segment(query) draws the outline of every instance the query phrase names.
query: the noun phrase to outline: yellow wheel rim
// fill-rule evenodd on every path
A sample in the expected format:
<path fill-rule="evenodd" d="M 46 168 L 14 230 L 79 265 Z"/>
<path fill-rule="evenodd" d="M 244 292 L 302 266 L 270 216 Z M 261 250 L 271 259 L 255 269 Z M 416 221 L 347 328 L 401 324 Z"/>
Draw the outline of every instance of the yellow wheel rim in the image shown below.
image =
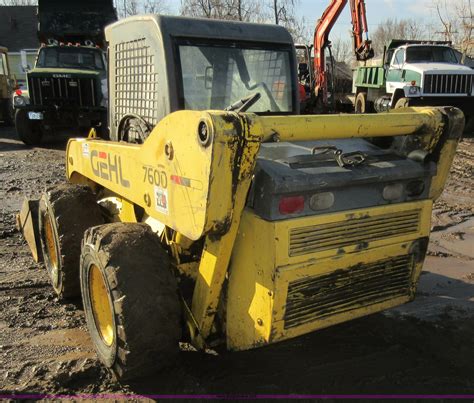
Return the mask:
<path fill-rule="evenodd" d="M 55 240 L 54 231 L 52 224 L 50 215 L 46 213 L 44 217 L 44 223 L 43 225 L 45 237 L 45 244 L 48 256 L 49 261 L 51 266 L 53 282 L 55 286 L 57 286 L 58 278 L 57 280 L 58 264 L 58 253 L 57 253 Z"/>
<path fill-rule="evenodd" d="M 95 321 L 96 327 L 102 339 L 107 346 L 111 346 L 114 340 L 113 319 L 112 309 L 111 308 L 107 288 L 102 274 L 100 270 L 96 265 L 92 264 L 89 273 L 89 280 L 91 304 Z"/>

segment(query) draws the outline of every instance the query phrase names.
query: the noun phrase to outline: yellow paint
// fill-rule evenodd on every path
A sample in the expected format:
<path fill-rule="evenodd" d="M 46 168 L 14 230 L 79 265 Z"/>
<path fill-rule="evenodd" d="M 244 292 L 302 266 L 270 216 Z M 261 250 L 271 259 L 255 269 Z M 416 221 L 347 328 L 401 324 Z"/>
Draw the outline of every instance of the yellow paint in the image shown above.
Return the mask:
<path fill-rule="evenodd" d="M 219 237 L 208 236 L 205 243 L 193 296 L 192 307 L 192 312 L 200 330 L 200 336 L 204 339 L 210 335 L 221 293 L 222 285 L 226 275 L 229 262 L 240 222 L 241 214 L 244 208 L 253 173 L 260 144 L 260 138 L 249 134 L 246 124 L 242 122 L 244 140 L 241 144 L 242 153 L 240 158 L 232 157 L 235 171 L 235 186 L 231 192 L 233 197 L 232 216 L 229 229 L 225 234 Z M 216 188 L 216 192 L 211 194 L 220 199 L 224 193 L 229 190 L 230 183 L 224 183 L 224 187 Z M 225 177 L 225 172 L 220 171 L 217 165 L 212 171 L 218 173 L 216 177 Z"/>
<path fill-rule="evenodd" d="M 111 346 L 114 341 L 114 323 L 112 309 L 110 305 L 108 291 L 102 274 L 99 268 L 94 264 L 90 266 L 89 277 L 89 283 L 91 303 L 95 324 L 99 334 L 106 345 Z"/>
<path fill-rule="evenodd" d="M 90 139 L 94 139 L 98 138 L 96 129 L 95 128 L 91 128 L 89 131 L 87 138 Z"/>
<path fill-rule="evenodd" d="M 433 178 L 431 183 L 430 194 L 430 198 L 435 201 L 441 194 L 444 188 L 447 179 L 449 175 L 450 170 L 456 151 L 459 140 L 455 139 L 451 139 L 446 141 L 441 150 L 440 155 L 440 160 L 437 166 L 437 174 Z"/>
<path fill-rule="evenodd" d="M 227 311 L 227 344 L 230 349 L 238 350 L 249 348 L 298 335 L 386 308 L 394 301 L 389 301 L 369 307 L 364 307 L 353 311 L 287 330 L 283 330 L 283 318 L 288 282 L 296 279 L 329 273 L 352 266 L 357 263 L 365 263 L 374 262 L 392 256 L 406 255 L 408 246 L 414 241 L 429 236 L 432 201 L 423 201 L 356 210 L 310 217 L 305 217 L 281 221 L 268 222 L 258 217 L 248 208 L 244 211 L 232 256 L 229 281 Z M 334 249 L 290 257 L 288 249 L 288 235 L 291 229 L 320 224 L 340 222 L 343 229 L 349 218 L 383 216 L 389 213 L 396 213 L 418 209 L 421 211 L 418 231 L 398 236 L 386 237 L 369 242 L 366 248 L 359 251 L 357 243 L 344 247 L 342 251 Z M 421 269 L 420 264 L 415 270 L 416 279 Z"/>
<path fill-rule="evenodd" d="M 430 197 L 435 199 L 443 187 L 454 153 L 456 140 L 443 142 L 445 118 L 438 110 L 431 108 L 409 108 L 395 113 L 371 115 L 294 116 L 260 116 L 218 111 L 181 111 L 170 114 L 157 125 L 143 145 L 101 141 L 97 139 L 73 139 L 67 145 L 67 175 L 71 181 L 86 184 L 119 200 L 123 205 L 118 216 L 119 221 L 135 221 L 134 205 L 142 207 L 146 217 L 167 227 L 161 239 L 169 246 L 176 267 L 196 280 L 191 304 L 183 303 L 186 321 L 194 345 L 203 348 L 210 335 L 218 329 L 215 320 L 217 311 L 224 316 L 229 349 L 239 350 L 278 341 L 406 302 L 411 296 L 398 297 L 366 307 L 359 307 L 286 329 L 284 319 L 288 283 L 294 280 L 347 269 L 357 263 L 371 263 L 388 257 L 405 256 L 412 242 L 429 235 L 432 200 L 379 207 L 272 222 L 263 221 L 244 207 L 261 141 L 287 141 L 406 135 L 418 135 L 423 148 L 430 152 L 442 146 L 437 175 L 433 180 Z M 418 223 L 406 233 L 383 234 L 365 243 L 340 244 L 336 247 L 315 247 L 309 250 L 298 245 L 294 230 L 314 226 L 326 226 L 325 231 L 352 223 L 363 232 L 372 233 L 373 229 L 356 220 L 366 218 L 383 221 L 386 214 L 402 213 L 419 210 Z M 200 261 L 191 264 L 181 263 L 180 257 L 195 241 L 204 238 L 204 247 Z M 413 285 L 417 279 L 422 265 L 418 262 L 413 269 Z M 207 126 L 208 140 L 198 137 L 203 124 Z M 227 299 L 222 299 L 222 288 L 226 278 L 228 286 Z M 313 241 L 314 245 L 333 245 L 324 239 Z"/>
<path fill-rule="evenodd" d="M 231 168 L 236 151 L 234 145 L 236 141 L 232 122 L 227 121 L 229 116 L 238 119 L 237 114 L 227 113 L 211 115 L 205 112 L 181 111 L 170 115 L 161 121 L 142 145 L 137 145 L 97 140 L 73 139 L 69 141 L 67 150 L 68 160 L 67 175 L 78 182 L 81 175 L 105 187 L 123 198 L 144 208 L 147 215 L 158 220 L 189 238 L 195 240 L 208 233 L 220 233 L 224 230 L 223 223 L 230 222 L 233 209 Z M 207 122 L 210 134 L 214 139 L 208 147 L 199 145 L 197 131 L 200 120 Z M 178 185 L 172 181 L 173 176 L 189 179 L 194 187 Z M 166 144 L 172 144 L 173 150 L 172 159 L 165 154 Z"/>
<path fill-rule="evenodd" d="M 250 117 L 251 124 L 258 123 L 262 128 L 264 141 L 271 141 L 276 138 L 280 141 L 298 141 L 313 140 L 391 136 L 406 135 L 414 133 L 422 129 L 432 133 L 434 129 L 438 128 L 442 119 L 440 113 L 429 108 L 412 108 L 409 112 L 370 114 L 359 114 L 287 116 L 280 116 Z"/>
<path fill-rule="evenodd" d="M 56 238 L 52 223 L 52 219 L 49 213 L 45 213 L 43 220 L 43 230 L 45 239 L 44 239 L 49 262 L 51 266 L 52 271 L 56 274 L 54 277 L 55 286 L 57 286 L 57 273 L 59 266 L 58 255 L 57 251 L 55 238 Z"/>

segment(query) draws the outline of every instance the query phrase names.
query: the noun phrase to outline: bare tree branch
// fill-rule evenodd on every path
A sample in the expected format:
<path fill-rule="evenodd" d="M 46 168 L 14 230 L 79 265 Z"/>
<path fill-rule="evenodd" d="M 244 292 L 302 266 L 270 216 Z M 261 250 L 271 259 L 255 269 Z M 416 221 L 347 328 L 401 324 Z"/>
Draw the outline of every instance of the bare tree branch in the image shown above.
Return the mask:
<path fill-rule="evenodd" d="M 452 42 L 455 47 L 463 53 L 463 58 L 467 55 L 474 55 L 474 40 L 473 36 L 474 22 L 474 12 L 471 0 L 451 0 L 448 2 L 445 0 L 432 0 L 432 6 L 435 10 L 440 22 L 443 27 L 443 31 L 437 31 L 436 34 L 441 38 Z"/>
<path fill-rule="evenodd" d="M 388 18 L 388 19 L 384 21 L 373 31 L 372 38 L 374 51 L 377 56 L 381 56 L 383 52 L 383 48 L 393 39 L 404 39 L 408 40 L 425 39 L 426 32 L 424 26 L 414 19 L 404 19 L 400 20 Z"/>
<path fill-rule="evenodd" d="M 119 18 L 122 18 L 138 14 L 160 14 L 169 13 L 170 9 L 169 5 L 167 0 L 116 0 L 116 7 Z"/>
<path fill-rule="evenodd" d="M 1 0 L 0 3 L 1 6 L 36 6 L 37 4 L 37 0 Z"/>

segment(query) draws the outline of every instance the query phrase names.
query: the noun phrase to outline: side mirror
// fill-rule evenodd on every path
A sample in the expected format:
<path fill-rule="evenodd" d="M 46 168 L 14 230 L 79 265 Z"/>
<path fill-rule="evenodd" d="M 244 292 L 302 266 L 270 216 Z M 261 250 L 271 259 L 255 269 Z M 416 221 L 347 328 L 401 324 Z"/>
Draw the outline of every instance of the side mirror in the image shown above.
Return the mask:
<path fill-rule="evenodd" d="M 27 54 L 25 50 L 21 50 L 20 52 L 21 64 L 22 69 L 25 73 L 29 71 L 31 68 L 28 63 L 27 58 Z"/>

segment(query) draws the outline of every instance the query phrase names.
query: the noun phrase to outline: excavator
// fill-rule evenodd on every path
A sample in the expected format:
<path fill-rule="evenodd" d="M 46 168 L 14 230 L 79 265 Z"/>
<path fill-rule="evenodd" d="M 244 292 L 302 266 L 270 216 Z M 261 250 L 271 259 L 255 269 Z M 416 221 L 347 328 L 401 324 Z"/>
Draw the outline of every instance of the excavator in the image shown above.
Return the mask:
<path fill-rule="evenodd" d="M 304 86 L 308 97 L 303 103 L 302 110 L 310 113 L 327 112 L 331 110 L 337 110 L 334 97 L 329 97 L 328 85 L 331 80 L 334 90 L 334 61 L 332 57 L 331 46 L 329 35 L 335 23 L 348 2 L 350 3 L 352 26 L 353 48 L 355 56 L 358 61 L 365 61 L 370 59 L 375 55 L 369 39 L 365 4 L 365 0 L 332 0 L 317 23 L 315 28 L 313 46 L 297 45 L 296 47 L 299 58 L 298 71 L 300 84 Z M 327 64 L 325 50 L 329 50 L 330 60 Z M 314 51 L 314 59 L 310 57 L 312 48 Z"/>

